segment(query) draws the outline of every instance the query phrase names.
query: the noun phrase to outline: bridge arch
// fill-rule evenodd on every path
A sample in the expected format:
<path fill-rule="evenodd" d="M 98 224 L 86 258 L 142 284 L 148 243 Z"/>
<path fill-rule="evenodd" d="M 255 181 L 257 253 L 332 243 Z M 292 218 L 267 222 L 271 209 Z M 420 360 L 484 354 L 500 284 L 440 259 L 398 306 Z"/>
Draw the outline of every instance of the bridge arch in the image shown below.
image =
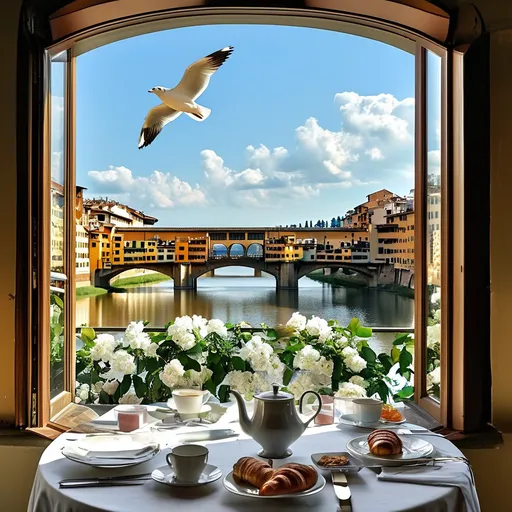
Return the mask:
<path fill-rule="evenodd" d="M 264 261 L 251 258 L 240 258 L 235 260 L 227 259 L 219 260 L 195 267 L 191 274 L 191 278 L 195 280 L 207 273 L 218 268 L 233 267 L 245 267 L 260 270 L 271 275 L 278 281 L 279 277 L 278 268 L 269 268 Z"/>
<path fill-rule="evenodd" d="M 344 263 L 340 262 L 340 264 L 335 265 L 339 268 L 343 268 L 351 270 L 356 272 L 365 278 L 365 279 L 370 285 L 376 278 L 377 274 L 377 270 L 372 270 L 362 267 L 359 265 Z M 333 268 L 331 264 L 327 264 L 324 262 L 319 262 L 315 263 L 312 263 L 304 266 L 298 270 L 297 278 L 300 279 L 306 276 L 313 271 L 322 269 L 327 268 Z"/>
<path fill-rule="evenodd" d="M 246 249 L 244 245 L 240 243 L 234 243 L 229 246 L 228 254 L 229 258 L 238 258 L 245 257 L 246 255 Z"/>
<path fill-rule="evenodd" d="M 256 243 L 251 243 L 247 248 L 246 253 L 248 257 L 262 257 L 263 259 L 264 252 L 264 248 L 262 243 L 260 243 L 254 242 Z"/>
<path fill-rule="evenodd" d="M 212 245 L 212 256 L 215 258 L 224 257 L 228 257 L 229 255 L 229 251 L 227 245 L 222 243 L 216 243 Z"/>
<path fill-rule="evenodd" d="M 135 266 L 131 265 L 113 267 L 110 269 L 96 269 L 94 277 L 94 286 L 107 289 L 112 289 L 111 280 L 114 278 L 128 271 L 135 270 L 147 270 L 154 271 L 167 276 L 172 279 L 174 278 L 171 266 L 159 266 L 157 270 L 153 265 L 142 265 Z"/>

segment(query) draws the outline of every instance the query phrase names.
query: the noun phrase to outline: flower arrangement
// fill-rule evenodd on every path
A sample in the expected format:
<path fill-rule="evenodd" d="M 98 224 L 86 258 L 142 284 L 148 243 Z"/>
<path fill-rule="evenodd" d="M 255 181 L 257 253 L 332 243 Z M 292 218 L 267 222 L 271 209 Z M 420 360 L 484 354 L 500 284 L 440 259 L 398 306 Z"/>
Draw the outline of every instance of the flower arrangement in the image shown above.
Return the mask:
<path fill-rule="evenodd" d="M 379 396 L 384 402 L 403 400 L 411 397 L 414 390 L 410 384 L 413 340 L 409 335 L 398 335 L 390 354 L 376 354 L 367 343 L 373 332 L 354 317 L 347 327 L 315 316 L 308 319 L 299 313 L 294 313 L 286 325 L 273 328 L 264 325 L 254 328 L 244 322 L 237 324 L 225 324 L 217 319 L 208 320 L 196 315 L 179 317 L 167 325 L 165 332 L 150 332 L 145 322 L 131 322 L 123 334 L 117 338 L 110 334 L 96 334 L 92 328 L 83 327 L 80 335 L 83 345 L 77 353 L 77 379 L 76 402 L 119 403 L 150 403 L 166 401 L 175 387 L 200 387 L 209 391 L 222 402 L 229 402 L 229 388 L 237 389 L 248 401 L 256 393 L 271 389 L 274 383 L 298 397 L 307 390 L 343 397 Z"/>

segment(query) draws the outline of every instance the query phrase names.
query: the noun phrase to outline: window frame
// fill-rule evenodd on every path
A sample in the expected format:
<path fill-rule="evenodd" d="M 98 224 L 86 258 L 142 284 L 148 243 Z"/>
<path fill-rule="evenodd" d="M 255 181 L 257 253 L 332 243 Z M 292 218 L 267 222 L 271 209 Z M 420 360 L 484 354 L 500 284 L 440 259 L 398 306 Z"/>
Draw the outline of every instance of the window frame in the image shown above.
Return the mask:
<path fill-rule="evenodd" d="M 464 226 L 464 215 L 449 216 L 455 207 L 463 208 L 464 190 L 455 181 L 462 178 L 465 158 L 448 145 L 448 135 L 453 146 L 455 137 L 462 137 L 463 111 L 460 98 L 453 86 L 454 78 L 462 79 L 464 49 L 459 49 L 458 55 L 419 32 L 417 27 L 408 28 L 394 23 L 392 19 L 378 19 L 347 11 L 335 16 L 305 9 L 293 11 L 285 23 L 319 28 L 318 19 L 327 20 L 330 30 L 356 34 L 362 27 L 364 35 L 398 46 L 396 35 L 412 40 L 416 48 L 416 100 L 422 98 L 421 105 L 425 102 L 424 64 L 418 64 L 418 58 L 424 60 L 426 49 L 442 55 L 442 185 L 444 189 L 442 200 L 442 346 L 442 392 L 440 405 L 425 397 L 424 360 L 421 350 L 416 349 L 416 402 L 446 425 L 464 426 L 467 400 L 464 390 L 454 386 L 451 376 L 464 368 L 464 325 L 460 318 L 453 322 L 452 292 L 456 284 L 459 297 L 464 285 L 457 274 L 452 280 L 450 269 L 456 271 L 461 259 L 465 258 L 464 246 L 452 235 Z M 50 418 L 48 404 L 49 386 L 44 382 L 49 373 L 43 362 L 49 360 L 48 330 L 42 317 L 48 303 L 48 285 L 44 264 L 47 257 L 44 230 L 31 216 L 26 220 L 28 245 L 33 249 L 32 268 L 36 269 L 28 296 L 34 299 L 19 307 L 17 313 L 25 309 L 37 322 L 33 325 L 17 326 L 17 332 L 23 334 L 25 346 L 17 347 L 17 374 L 24 376 L 16 382 L 23 389 L 17 405 L 17 421 L 19 425 L 45 425 Z M 107 32 L 133 28 L 139 18 L 147 23 L 149 18 L 140 15 L 125 20 L 125 25 L 104 23 L 91 28 L 70 31 L 67 36 L 56 43 L 48 38 L 45 44 L 36 44 L 27 49 L 30 71 L 38 70 L 43 73 L 30 85 L 26 148 L 29 155 L 27 165 L 31 170 L 32 188 L 28 191 L 29 202 L 43 219 L 48 216 L 48 201 L 41 197 L 41 172 L 48 163 L 47 139 L 48 135 L 48 76 L 44 75 L 50 53 L 66 51 L 69 59 L 67 78 L 74 85 L 77 50 L 77 44 L 87 48 L 87 38 L 95 37 L 95 46 Z M 67 121 L 72 128 L 66 144 L 66 165 L 74 171 L 68 173 L 66 187 L 69 198 L 74 198 L 75 172 L 74 87 L 69 96 L 74 99 L 67 113 Z M 415 274 L 424 276 L 425 221 L 423 208 L 415 208 L 416 235 L 415 240 Z M 162 30 L 164 23 L 170 29 L 169 20 L 187 25 L 206 23 L 194 21 L 195 10 L 186 12 L 169 9 L 150 16 L 157 30 Z M 422 348 L 426 342 L 424 286 L 416 286 L 417 305 L 415 314 L 417 342 Z M 417 129 L 415 138 L 416 152 L 416 184 L 426 167 L 425 132 Z M 238 14 L 238 22 L 269 23 L 268 13 L 271 9 L 243 9 L 242 17 Z M 74 350 L 70 349 L 66 357 L 68 368 L 65 385 L 70 386 L 68 404 L 74 397 Z M 220 8 L 202 8 L 199 13 L 211 23 L 218 23 L 223 15 Z M 67 320 L 66 333 L 70 343 L 75 341 L 74 322 Z M 416 126 L 423 126 L 425 110 L 416 108 Z M 420 187 L 416 186 L 415 204 L 424 199 L 423 181 Z M 69 283 L 74 283 L 75 266 L 69 262 Z M 36 372 L 30 372 L 30 361 L 34 360 L 34 353 L 39 361 Z M 37 98 L 43 89 L 44 106 L 37 105 Z M 67 229 L 66 240 L 74 246 L 74 238 Z M 67 201 L 67 212 L 74 207 L 74 201 Z M 461 396 L 466 399 L 459 408 L 455 406 Z M 279 14 L 289 15 L 290 9 L 281 8 Z M 24 321 L 21 313 L 17 315 L 18 324 Z M 67 319 L 74 319 L 74 307 L 72 313 L 68 313 Z M 52 21 L 62 22 L 64 18 L 57 16 Z M 283 23 L 284 18 L 280 17 L 272 23 Z M 449 178 L 449 171 L 454 169 L 458 172 Z M 125 31 L 118 39 L 132 35 Z M 425 283 L 425 279 L 415 278 L 415 282 Z M 392 11 L 397 6 L 386 3 Z M 76 253 L 68 250 L 69 258 Z M 75 22 L 80 13 L 74 12 Z M 149 25 L 144 23 L 146 33 Z M 38 293 L 30 293 L 35 288 Z"/>

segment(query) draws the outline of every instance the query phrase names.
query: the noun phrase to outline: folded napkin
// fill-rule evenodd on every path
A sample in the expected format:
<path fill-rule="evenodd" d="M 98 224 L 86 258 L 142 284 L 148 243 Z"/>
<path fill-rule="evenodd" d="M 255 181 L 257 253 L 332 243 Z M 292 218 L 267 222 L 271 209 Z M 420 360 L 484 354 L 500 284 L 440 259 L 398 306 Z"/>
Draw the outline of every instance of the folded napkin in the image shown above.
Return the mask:
<path fill-rule="evenodd" d="M 477 492 L 472 478 L 471 471 L 467 464 L 463 462 L 446 462 L 441 464 L 433 466 L 401 467 L 383 467 L 381 473 L 376 477 L 380 480 L 413 483 L 427 485 L 459 487 L 464 497 L 467 512 L 480 512 L 480 507 Z"/>

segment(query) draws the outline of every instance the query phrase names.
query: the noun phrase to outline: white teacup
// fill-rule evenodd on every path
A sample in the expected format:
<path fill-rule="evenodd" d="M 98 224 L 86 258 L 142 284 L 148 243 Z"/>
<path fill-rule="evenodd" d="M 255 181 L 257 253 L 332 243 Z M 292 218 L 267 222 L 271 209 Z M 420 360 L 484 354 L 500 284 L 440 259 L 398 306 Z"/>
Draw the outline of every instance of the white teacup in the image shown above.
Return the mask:
<path fill-rule="evenodd" d="M 172 468 L 176 476 L 176 479 L 183 482 L 197 482 L 199 479 L 207 463 L 209 450 L 205 447 L 200 445 L 189 444 L 185 445 L 180 445 L 172 448 L 171 453 L 166 454 L 166 461 Z"/>
<path fill-rule="evenodd" d="M 208 391 L 203 391 L 199 389 L 191 389 L 177 389 L 173 390 L 172 395 L 174 402 L 176 408 L 180 414 L 199 414 L 203 405 L 208 401 L 210 394 Z"/>
<path fill-rule="evenodd" d="M 382 408 L 383 402 L 380 400 L 372 398 L 361 398 L 357 399 L 353 399 L 353 403 L 354 417 L 356 421 L 362 424 L 368 424 L 377 422 L 380 418 L 382 412 Z"/>

